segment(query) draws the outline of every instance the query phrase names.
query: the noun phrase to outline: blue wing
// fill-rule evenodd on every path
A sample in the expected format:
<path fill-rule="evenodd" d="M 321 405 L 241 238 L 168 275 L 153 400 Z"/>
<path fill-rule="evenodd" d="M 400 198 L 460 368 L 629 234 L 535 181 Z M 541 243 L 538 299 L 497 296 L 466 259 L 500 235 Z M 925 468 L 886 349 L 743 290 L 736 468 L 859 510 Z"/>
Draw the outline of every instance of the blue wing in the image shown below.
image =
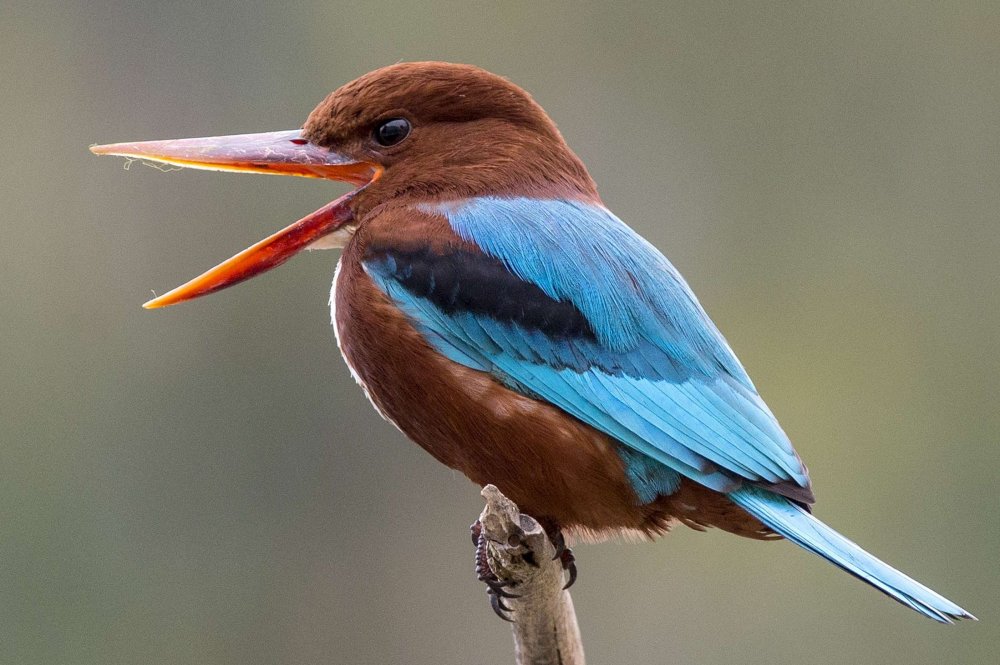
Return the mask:
<path fill-rule="evenodd" d="M 813 502 L 807 471 L 727 344 L 669 261 L 601 206 L 555 200 L 479 198 L 453 204 L 426 207 L 425 212 L 444 215 L 465 243 L 410 247 L 369 245 L 364 264 L 373 281 L 405 312 L 433 346 L 454 361 L 491 374 L 514 390 L 548 401 L 626 445 L 619 451 L 639 500 L 646 503 L 676 490 L 682 475 L 729 495 L 730 499 L 780 535 L 821 556 L 924 615 L 941 622 L 973 616 L 950 601 L 884 563 L 809 514 L 806 504 Z"/>
<path fill-rule="evenodd" d="M 438 251 L 371 247 L 364 266 L 375 282 L 414 322 L 432 345 L 455 362 L 489 373 L 515 390 L 548 401 L 634 450 L 625 460 L 641 500 L 649 500 L 676 487 L 678 473 L 724 493 L 736 489 L 745 480 L 786 488 L 788 495 L 811 501 L 807 471 L 740 364 L 681 276 L 663 255 L 603 207 L 573 201 L 486 197 L 425 207 L 424 211 L 445 216 L 456 234 L 482 251 Z"/>

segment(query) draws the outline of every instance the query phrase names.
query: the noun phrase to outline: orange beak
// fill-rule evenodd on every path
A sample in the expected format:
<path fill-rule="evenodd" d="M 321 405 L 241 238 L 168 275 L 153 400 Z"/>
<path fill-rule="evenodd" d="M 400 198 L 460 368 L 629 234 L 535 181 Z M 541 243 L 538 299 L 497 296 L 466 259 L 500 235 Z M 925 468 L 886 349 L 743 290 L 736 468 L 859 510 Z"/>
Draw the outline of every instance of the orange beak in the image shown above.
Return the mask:
<path fill-rule="evenodd" d="M 115 155 L 197 169 L 270 174 L 332 179 L 359 185 L 356 189 L 243 251 L 183 285 L 144 304 L 147 309 L 167 306 L 220 290 L 278 266 L 312 243 L 354 220 L 349 204 L 355 194 L 380 176 L 382 169 L 376 164 L 351 159 L 303 139 L 300 129 L 267 133 L 101 145 L 89 148 L 94 154 Z"/>

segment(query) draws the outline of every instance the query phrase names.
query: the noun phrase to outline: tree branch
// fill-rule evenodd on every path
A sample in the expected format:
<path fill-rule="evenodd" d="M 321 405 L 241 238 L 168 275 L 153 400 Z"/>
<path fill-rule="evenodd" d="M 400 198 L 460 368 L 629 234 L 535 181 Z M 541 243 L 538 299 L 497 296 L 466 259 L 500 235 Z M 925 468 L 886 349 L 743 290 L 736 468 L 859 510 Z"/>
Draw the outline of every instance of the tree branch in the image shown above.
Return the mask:
<path fill-rule="evenodd" d="M 568 591 L 563 590 L 564 576 L 561 562 L 554 560 L 555 549 L 541 525 L 532 517 L 521 514 L 517 506 L 492 485 L 487 485 L 481 492 L 487 504 L 479 518 L 487 541 L 487 559 L 494 573 L 499 579 L 511 584 L 506 589 L 520 597 L 503 600 L 510 607 L 517 665 L 585 665 L 584 652 L 572 600 Z"/>

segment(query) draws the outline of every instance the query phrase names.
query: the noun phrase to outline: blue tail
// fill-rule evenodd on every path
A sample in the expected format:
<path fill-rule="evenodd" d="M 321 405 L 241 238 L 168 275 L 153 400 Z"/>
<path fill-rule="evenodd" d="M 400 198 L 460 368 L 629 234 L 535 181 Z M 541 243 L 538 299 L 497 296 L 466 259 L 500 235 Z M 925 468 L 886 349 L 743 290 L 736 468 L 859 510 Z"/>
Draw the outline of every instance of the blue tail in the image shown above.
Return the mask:
<path fill-rule="evenodd" d="M 952 623 L 952 619 L 976 619 L 970 613 L 928 588 L 881 561 L 820 521 L 805 510 L 783 497 L 757 487 L 746 486 L 728 495 L 732 500 L 778 534 L 809 551 L 815 553 L 881 591 L 899 602 L 932 619 L 944 623 Z"/>

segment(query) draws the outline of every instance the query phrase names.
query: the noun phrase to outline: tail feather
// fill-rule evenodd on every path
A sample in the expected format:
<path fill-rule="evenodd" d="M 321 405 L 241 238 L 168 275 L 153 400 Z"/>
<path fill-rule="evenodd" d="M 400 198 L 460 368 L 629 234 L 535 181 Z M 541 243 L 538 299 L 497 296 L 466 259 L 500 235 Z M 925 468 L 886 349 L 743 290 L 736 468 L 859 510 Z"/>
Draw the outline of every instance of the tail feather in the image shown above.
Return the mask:
<path fill-rule="evenodd" d="M 745 486 L 728 495 L 734 502 L 777 533 L 801 547 L 822 557 L 901 603 L 938 622 L 951 624 L 953 619 L 976 619 L 971 614 L 952 602 L 873 556 L 789 500 L 759 487 Z"/>

